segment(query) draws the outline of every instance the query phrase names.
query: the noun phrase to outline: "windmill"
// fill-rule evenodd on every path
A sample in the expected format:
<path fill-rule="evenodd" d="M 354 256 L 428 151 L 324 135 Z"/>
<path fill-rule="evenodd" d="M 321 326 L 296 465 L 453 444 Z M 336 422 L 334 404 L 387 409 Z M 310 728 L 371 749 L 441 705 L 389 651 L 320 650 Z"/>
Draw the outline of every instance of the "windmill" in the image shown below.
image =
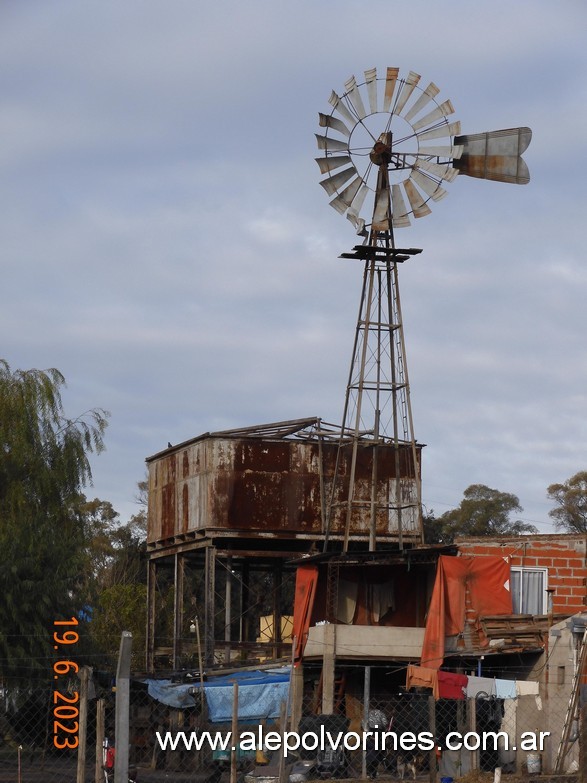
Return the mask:
<path fill-rule="evenodd" d="M 525 185 L 531 177 L 521 156 L 531 141 L 531 129 L 523 127 L 462 136 L 460 122 L 449 119 L 455 113 L 451 101 L 439 99 L 439 88 L 433 83 L 420 87 L 421 76 L 411 71 L 403 78 L 397 67 L 389 67 L 381 78 L 374 68 L 364 72 L 365 82 L 358 83 L 353 75 L 346 81 L 344 94 L 330 93 L 330 114 L 319 113 L 320 134 L 315 134 L 321 155 L 316 159 L 323 177 L 320 184 L 331 198 L 330 205 L 349 220 L 365 241 L 340 257 L 364 261 L 362 291 L 327 519 L 325 550 L 335 519 L 344 529 L 343 550 L 347 552 L 352 519 L 369 518 L 369 551 L 374 551 L 382 520 L 403 550 L 405 541 L 422 541 L 420 451 L 414 433 L 398 278 L 398 265 L 422 251 L 415 248 L 397 248 L 393 230 L 410 226 L 412 220 L 431 214 L 431 204 L 448 195 L 443 185 L 461 175 Z M 393 480 L 382 493 L 377 453 L 384 444 L 394 452 Z M 357 464 L 368 451 L 371 462 L 371 483 L 369 496 L 357 486 Z M 343 465 L 343 449 L 352 443 L 350 465 Z"/>

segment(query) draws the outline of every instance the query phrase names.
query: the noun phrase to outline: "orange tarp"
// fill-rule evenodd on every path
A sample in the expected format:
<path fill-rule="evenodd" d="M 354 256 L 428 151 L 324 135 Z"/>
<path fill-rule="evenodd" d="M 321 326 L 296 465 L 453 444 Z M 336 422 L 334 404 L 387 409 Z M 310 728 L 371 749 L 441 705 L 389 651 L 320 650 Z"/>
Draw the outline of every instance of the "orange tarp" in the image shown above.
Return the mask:
<path fill-rule="evenodd" d="M 438 562 L 436 578 L 426 624 L 421 660 L 423 666 L 437 669 L 442 665 L 445 648 L 445 637 L 463 633 L 465 625 L 465 608 L 469 609 L 469 615 L 480 634 L 479 617 L 485 615 L 500 615 L 512 613 L 512 601 L 509 589 L 510 569 L 509 563 L 500 557 L 489 556 L 485 557 L 464 556 L 454 557 L 440 555 Z M 487 640 L 482 638 L 481 643 L 487 645 Z"/>
<path fill-rule="evenodd" d="M 295 666 L 299 665 L 307 639 L 311 618 L 318 577 L 318 566 L 308 564 L 297 567 L 294 606 L 293 636 L 296 645 L 295 652 Z"/>

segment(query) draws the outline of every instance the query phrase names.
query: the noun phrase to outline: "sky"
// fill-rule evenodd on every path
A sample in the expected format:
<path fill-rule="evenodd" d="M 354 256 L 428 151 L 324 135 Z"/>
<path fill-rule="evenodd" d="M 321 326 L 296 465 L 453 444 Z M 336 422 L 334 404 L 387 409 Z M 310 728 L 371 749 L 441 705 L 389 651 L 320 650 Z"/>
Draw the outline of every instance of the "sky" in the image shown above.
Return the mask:
<path fill-rule="evenodd" d="M 554 533 L 546 487 L 587 468 L 587 266 L 584 249 L 587 116 L 587 6 L 579 0 L 494 2 L 399 0 L 307 0 L 283 1 L 117 0 L 83 3 L 72 0 L 5 0 L 0 5 L 0 355 L 15 369 L 57 367 L 68 381 L 63 400 L 69 417 L 98 406 L 111 412 L 104 453 L 91 459 L 95 483 L 85 494 L 112 502 L 125 521 L 135 510 L 136 483 L 145 477 L 145 457 L 205 432 L 312 416 L 341 421 L 362 277 L 358 262 L 338 258 L 358 242 L 351 224 L 329 207 L 315 160 L 319 112 L 330 113 L 330 90 L 342 93 L 348 76 L 393 65 L 435 82 L 454 105 L 463 134 L 529 125 L 534 139 L 524 155 L 532 180 L 524 187 L 458 176 L 430 215 L 397 232 L 397 244 L 424 250 L 399 270 L 415 434 L 425 446 L 423 462 L 423 502 L 437 516 L 459 504 L 465 488 L 477 482 L 518 496 L 524 511 L 517 517 Z"/>

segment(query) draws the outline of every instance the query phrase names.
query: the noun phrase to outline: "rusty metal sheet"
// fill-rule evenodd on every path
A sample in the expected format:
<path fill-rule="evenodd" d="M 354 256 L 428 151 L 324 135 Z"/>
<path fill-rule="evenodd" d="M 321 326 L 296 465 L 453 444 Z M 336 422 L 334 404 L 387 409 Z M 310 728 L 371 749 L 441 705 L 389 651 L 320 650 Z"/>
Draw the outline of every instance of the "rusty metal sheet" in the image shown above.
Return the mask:
<path fill-rule="evenodd" d="M 199 537 L 209 531 L 246 539 L 294 540 L 297 536 L 318 538 L 322 536 L 322 497 L 329 498 L 332 488 L 338 445 L 336 441 L 294 440 L 257 437 L 217 437 L 209 436 L 150 459 L 149 466 L 148 542 L 150 549 L 167 550 L 171 547 L 196 547 L 200 545 Z M 396 524 L 390 502 L 390 493 L 394 492 L 395 452 L 391 445 L 378 446 L 378 467 L 377 502 L 381 507 L 377 515 L 377 533 L 386 538 L 393 538 Z M 369 533 L 369 513 L 366 507 L 370 501 L 373 448 L 360 449 L 356 467 L 357 499 L 366 506 L 353 509 L 350 535 L 365 538 Z M 400 474 L 407 483 L 403 494 L 411 492 L 414 470 L 410 448 L 400 452 Z M 342 453 L 341 473 L 348 481 L 352 450 L 350 445 Z M 333 532 L 344 531 L 344 513 L 336 514 Z M 344 500 L 345 480 L 337 482 L 338 500 Z M 403 528 L 409 533 L 412 524 L 402 517 Z"/>
<path fill-rule="evenodd" d="M 481 178 L 515 184 L 526 184 L 531 180 L 528 168 L 521 156 L 530 144 L 532 133 L 529 127 L 521 127 L 470 135 L 463 135 L 455 137 L 455 144 L 462 146 L 463 150 L 461 158 L 452 164 L 460 173 L 477 178 Z"/>

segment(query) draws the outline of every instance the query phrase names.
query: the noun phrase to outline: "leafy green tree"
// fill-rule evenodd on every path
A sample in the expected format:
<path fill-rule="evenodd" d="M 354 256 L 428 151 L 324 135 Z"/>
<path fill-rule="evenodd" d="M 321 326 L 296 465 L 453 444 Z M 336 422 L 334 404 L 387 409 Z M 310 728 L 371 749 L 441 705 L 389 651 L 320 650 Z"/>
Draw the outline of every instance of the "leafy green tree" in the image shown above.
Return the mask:
<path fill-rule="evenodd" d="M 91 621 L 88 626 L 93 660 L 97 660 L 96 655 L 103 654 L 105 664 L 115 664 L 122 630 L 130 630 L 133 634 L 133 662 L 142 668 L 144 664 L 146 609 L 147 558 L 146 543 L 146 515 L 141 488 L 144 482 L 139 482 L 139 494 L 136 501 L 143 507 L 125 524 L 120 524 L 118 515 L 109 502 L 96 499 L 82 504 L 88 535 L 87 548 L 88 592 L 91 596 Z"/>
<path fill-rule="evenodd" d="M 429 512 L 424 513 L 423 518 L 423 524 L 424 542 L 429 545 L 443 543 L 443 533 L 442 526 L 439 520 L 436 518 L 433 509 Z"/>
<path fill-rule="evenodd" d="M 0 674 L 7 676 L 27 676 L 50 666 L 53 650 L 52 629 L 55 620 L 76 616 L 84 604 L 81 586 L 84 563 L 85 530 L 79 501 L 82 488 L 91 481 L 90 454 L 102 451 L 108 413 L 101 409 L 93 409 L 72 420 L 65 416 L 61 396 L 64 378 L 58 370 L 11 370 L 7 362 L 0 359 Z"/>
<path fill-rule="evenodd" d="M 587 471 L 580 471 L 563 483 L 549 485 L 547 491 L 548 497 L 558 505 L 549 512 L 549 516 L 555 520 L 556 527 L 570 533 L 587 533 Z"/>
<path fill-rule="evenodd" d="M 489 537 L 519 535 L 538 532 L 535 526 L 519 520 L 515 521 L 511 519 L 512 514 L 522 512 L 522 508 L 516 495 L 499 491 L 480 484 L 475 484 L 468 487 L 463 494 L 463 499 L 458 507 L 441 515 L 435 522 L 433 529 L 438 541 L 444 543 L 451 543 L 458 537 Z"/>
<path fill-rule="evenodd" d="M 111 586 L 102 591 L 98 603 L 94 609 L 90 629 L 92 637 L 106 658 L 107 662 L 114 666 L 118 654 L 122 631 L 131 631 L 133 636 L 132 649 L 132 657 L 133 667 L 144 668 L 146 643 L 146 620 L 147 588 L 145 584 L 131 583 L 119 583 Z"/>

